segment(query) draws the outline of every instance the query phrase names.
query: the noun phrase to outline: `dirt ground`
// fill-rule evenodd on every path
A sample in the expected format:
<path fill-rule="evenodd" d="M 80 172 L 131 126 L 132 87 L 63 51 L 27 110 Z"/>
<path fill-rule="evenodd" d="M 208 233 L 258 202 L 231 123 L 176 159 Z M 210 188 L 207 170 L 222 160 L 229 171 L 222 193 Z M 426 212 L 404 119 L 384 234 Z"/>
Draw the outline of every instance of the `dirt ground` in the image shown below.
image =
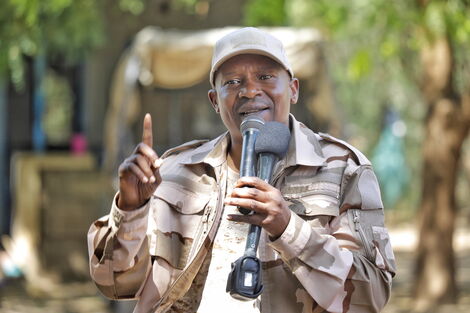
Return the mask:
<path fill-rule="evenodd" d="M 76 283 L 63 285 L 52 293 L 40 296 L 32 296 L 26 292 L 25 284 L 22 279 L 3 280 L 0 289 L 0 312 L 5 313 L 86 313 L 119 313 L 132 312 L 133 302 L 121 303 L 111 302 L 103 298 L 92 283 Z M 413 299 L 411 295 L 411 288 L 413 281 L 413 274 L 412 276 L 414 258 L 413 237 L 402 231 L 392 231 L 392 241 L 397 259 L 398 273 L 394 280 L 392 298 L 382 313 L 410 313 L 413 305 Z M 457 257 L 457 279 L 460 292 L 458 303 L 453 305 L 443 305 L 439 307 L 436 313 L 470 313 L 470 248 L 467 234 L 458 238 Z"/>

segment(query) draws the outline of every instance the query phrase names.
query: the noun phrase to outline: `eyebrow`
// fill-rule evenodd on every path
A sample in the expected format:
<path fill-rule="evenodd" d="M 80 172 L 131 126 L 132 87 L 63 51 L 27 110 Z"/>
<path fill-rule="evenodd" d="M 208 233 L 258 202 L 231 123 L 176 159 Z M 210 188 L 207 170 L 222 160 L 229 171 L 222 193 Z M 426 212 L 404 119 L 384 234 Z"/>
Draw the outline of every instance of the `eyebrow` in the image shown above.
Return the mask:
<path fill-rule="evenodd" d="M 262 67 L 257 69 L 256 71 L 262 72 L 263 71 L 267 71 L 271 70 L 282 69 L 282 66 L 277 64 L 275 65 L 264 66 Z M 219 71 L 220 74 L 227 76 L 237 74 L 239 73 L 233 71 L 229 72 L 225 72 Z"/>

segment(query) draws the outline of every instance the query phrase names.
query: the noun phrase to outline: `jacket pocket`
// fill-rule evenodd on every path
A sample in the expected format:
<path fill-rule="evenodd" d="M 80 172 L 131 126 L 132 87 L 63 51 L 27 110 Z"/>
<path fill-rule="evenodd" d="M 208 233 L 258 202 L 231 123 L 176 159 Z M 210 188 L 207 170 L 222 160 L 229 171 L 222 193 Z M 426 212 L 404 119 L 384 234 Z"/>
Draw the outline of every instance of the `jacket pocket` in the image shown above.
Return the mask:
<path fill-rule="evenodd" d="M 386 228 L 384 227 L 374 226 L 372 227 L 373 237 L 373 243 L 377 250 L 380 255 L 377 257 L 376 264 L 381 268 L 385 269 L 394 274 L 396 271 L 396 267 L 394 253 L 390 241 L 390 237 Z"/>
<path fill-rule="evenodd" d="M 392 273 L 395 273 L 396 269 L 395 260 L 388 232 L 384 225 L 384 214 L 382 209 L 370 209 L 366 210 L 358 209 L 349 209 L 348 214 L 351 227 L 357 234 L 361 241 L 364 249 L 364 254 L 368 260 L 377 265 L 379 268 L 387 270 Z"/>
<path fill-rule="evenodd" d="M 348 216 L 351 228 L 356 234 L 359 238 L 363 247 L 365 257 L 371 262 L 375 263 L 375 259 L 373 251 L 371 227 L 366 218 L 364 218 L 364 211 L 357 209 L 349 209 L 348 212 Z"/>
<path fill-rule="evenodd" d="M 300 216 L 311 217 L 318 215 L 339 216 L 339 186 L 329 183 L 317 183 L 319 182 L 302 185 L 295 185 L 285 186 L 281 191 L 285 199 L 289 203 L 289 207 L 292 211 Z"/>
<path fill-rule="evenodd" d="M 212 188 L 208 188 L 208 192 L 204 192 L 197 193 L 193 191 L 189 190 L 178 184 L 173 182 L 165 182 L 164 180 L 154 193 L 154 197 L 162 200 L 168 204 L 172 208 L 178 212 L 185 215 L 196 214 L 204 210 L 211 197 L 212 192 Z"/>
<path fill-rule="evenodd" d="M 150 251 L 151 255 L 162 258 L 174 268 L 182 270 L 187 264 L 194 241 L 205 220 L 205 211 L 211 209 L 211 192 L 197 193 L 172 182 L 163 181 L 154 194 L 154 200 L 155 204 L 152 213 L 153 217 L 150 222 L 152 226 L 149 223 L 151 248 Z"/>

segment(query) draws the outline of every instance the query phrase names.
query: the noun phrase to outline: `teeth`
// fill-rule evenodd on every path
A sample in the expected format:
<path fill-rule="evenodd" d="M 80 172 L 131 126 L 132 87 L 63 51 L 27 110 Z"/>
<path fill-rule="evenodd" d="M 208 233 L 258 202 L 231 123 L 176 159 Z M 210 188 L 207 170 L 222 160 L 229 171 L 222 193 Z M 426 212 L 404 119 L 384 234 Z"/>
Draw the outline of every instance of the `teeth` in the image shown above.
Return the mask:
<path fill-rule="evenodd" d="M 241 113 L 244 115 L 246 115 L 258 112 L 265 110 L 266 109 L 258 109 L 260 110 L 255 110 L 244 112 Z"/>

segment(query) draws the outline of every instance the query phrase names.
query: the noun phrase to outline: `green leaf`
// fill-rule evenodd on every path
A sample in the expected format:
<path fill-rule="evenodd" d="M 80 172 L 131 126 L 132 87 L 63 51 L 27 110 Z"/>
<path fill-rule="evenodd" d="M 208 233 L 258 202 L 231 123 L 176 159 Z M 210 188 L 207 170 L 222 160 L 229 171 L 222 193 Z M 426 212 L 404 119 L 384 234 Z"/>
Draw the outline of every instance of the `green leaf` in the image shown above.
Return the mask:
<path fill-rule="evenodd" d="M 8 52 L 8 65 L 10 69 L 12 83 L 19 89 L 24 88 L 24 66 L 23 62 L 20 48 L 17 46 L 11 46 Z"/>
<path fill-rule="evenodd" d="M 287 20 L 285 5 L 285 0 L 248 0 L 244 8 L 244 24 L 251 26 L 278 26 L 285 25 Z"/>
<path fill-rule="evenodd" d="M 424 21 L 428 31 L 432 37 L 439 37 L 445 34 L 447 30 L 445 16 L 445 12 L 440 2 L 430 2 L 425 10 L 424 17 Z"/>
<path fill-rule="evenodd" d="M 349 63 L 348 68 L 347 74 L 349 79 L 353 81 L 356 81 L 363 77 L 370 72 L 371 68 L 371 56 L 368 50 L 363 49 L 356 52 L 351 59 Z"/>
<path fill-rule="evenodd" d="M 119 6 L 122 11 L 132 13 L 130 14 L 136 15 L 140 15 L 143 11 L 145 9 L 145 5 L 143 1 L 144 0 L 119 0 Z"/>
<path fill-rule="evenodd" d="M 387 58 L 391 57 L 397 54 L 398 50 L 398 46 L 396 42 L 390 39 L 386 39 L 388 40 L 383 41 L 381 45 L 380 44 L 380 49 L 381 55 Z"/>

